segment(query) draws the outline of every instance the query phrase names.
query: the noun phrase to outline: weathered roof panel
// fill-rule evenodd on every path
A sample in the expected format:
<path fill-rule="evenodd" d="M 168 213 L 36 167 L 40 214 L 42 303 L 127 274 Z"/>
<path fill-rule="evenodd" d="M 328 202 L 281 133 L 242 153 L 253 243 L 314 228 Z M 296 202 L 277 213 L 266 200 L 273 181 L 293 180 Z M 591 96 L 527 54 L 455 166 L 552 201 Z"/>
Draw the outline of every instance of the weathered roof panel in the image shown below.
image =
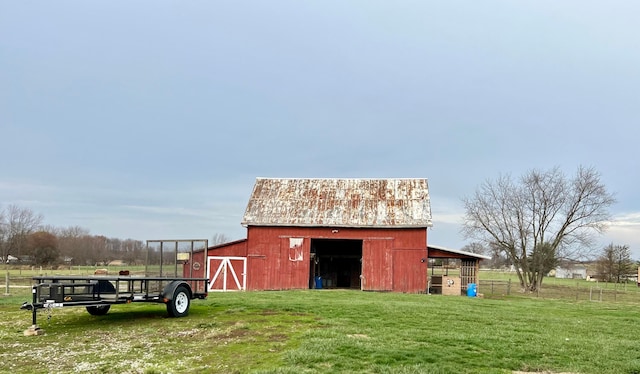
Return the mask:
<path fill-rule="evenodd" d="M 428 246 L 428 250 L 435 250 L 443 252 L 446 252 L 454 254 L 466 256 L 471 258 L 484 259 L 489 260 L 492 258 L 489 256 L 483 255 L 460 250 L 447 248 L 442 246 L 433 245 L 429 244 Z M 431 255 L 428 257 L 432 257 Z"/>
<path fill-rule="evenodd" d="M 427 179 L 289 179 L 257 178 L 242 221 L 244 226 L 301 226 L 350 227 L 395 227 L 407 228 L 432 226 L 430 200 Z"/>

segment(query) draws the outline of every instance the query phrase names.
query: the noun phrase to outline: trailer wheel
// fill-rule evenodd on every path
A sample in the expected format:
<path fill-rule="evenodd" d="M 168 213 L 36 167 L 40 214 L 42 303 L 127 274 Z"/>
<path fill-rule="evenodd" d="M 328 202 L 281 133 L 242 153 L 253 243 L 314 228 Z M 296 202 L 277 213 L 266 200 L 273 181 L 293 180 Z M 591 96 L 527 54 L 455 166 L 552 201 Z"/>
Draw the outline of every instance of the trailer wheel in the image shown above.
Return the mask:
<path fill-rule="evenodd" d="M 88 313 L 95 316 L 99 316 L 107 314 L 110 308 L 110 305 L 100 305 L 98 306 L 87 306 L 86 309 Z"/>
<path fill-rule="evenodd" d="M 175 290 L 172 299 L 167 302 L 167 310 L 168 314 L 172 317 L 183 317 L 187 315 L 189 310 L 190 304 L 190 297 L 189 290 L 184 286 L 178 286 Z"/>
<path fill-rule="evenodd" d="M 94 286 L 94 293 L 103 294 L 115 293 L 115 288 L 111 282 L 104 280 L 100 280 L 96 286 Z M 99 316 L 107 314 L 111 306 L 107 304 L 108 305 L 87 306 L 86 309 L 88 313 L 95 316 Z"/>

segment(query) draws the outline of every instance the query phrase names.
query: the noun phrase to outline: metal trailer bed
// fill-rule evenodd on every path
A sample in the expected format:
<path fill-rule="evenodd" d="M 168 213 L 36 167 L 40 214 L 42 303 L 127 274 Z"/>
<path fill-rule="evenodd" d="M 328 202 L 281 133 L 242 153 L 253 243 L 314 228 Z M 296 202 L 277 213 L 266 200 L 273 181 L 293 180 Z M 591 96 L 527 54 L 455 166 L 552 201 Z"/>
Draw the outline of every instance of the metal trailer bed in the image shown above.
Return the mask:
<path fill-rule="evenodd" d="M 160 263 L 157 267 L 159 275 L 129 275 L 128 271 L 120 271 L 118 275 L 90 275 L 86 276 L 74 275 L 55 275 L 33 276 L 32 300 L 22 304 L 21 309 L 26 309 L 32 311 L 32 325 L 31 330 L 40 330 L 37 326 L 37 310 L 78 306 L 85 307 L 91 315 L 105 315 L 113 304 L 127 304 L 137 302 L 165 303 L 170 317 L 182 317 L 188 314 L 191 299 L 205 299 L 207 295 L 208 278 L 178 276 L 180 257 L 185 261 L 193 260 L 194 242 L 204 242 L 204 249 L 208 246 L 208 240 L 163 240 L 161 241 L 147 241 L 147 252 L 151 243 L 160 243 Z M 174 272 L 170 275 L 163 275 L 164 255 L 164 246 L 166 242 L 175 243 L 174 262 L 169 264 Z M 191 242 L 190 252 L 178 252 L 178 243 Z M 189 266 L 188 274 L 192 275 L 193 266 Z M 207 274 L 206 264 L 203 274 Z M 147 266 L 144 273 L 147 274 Z"/>

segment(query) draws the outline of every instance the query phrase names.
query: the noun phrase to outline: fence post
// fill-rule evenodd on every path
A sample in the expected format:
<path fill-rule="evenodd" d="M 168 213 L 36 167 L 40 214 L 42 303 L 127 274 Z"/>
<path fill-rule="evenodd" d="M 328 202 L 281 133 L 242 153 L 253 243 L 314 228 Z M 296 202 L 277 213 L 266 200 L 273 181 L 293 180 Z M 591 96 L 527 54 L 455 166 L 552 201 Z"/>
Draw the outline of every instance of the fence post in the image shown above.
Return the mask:
<path fill-rule="evenodd" d="M 576 282 L 576 301 L 579 301 L 579 282 Z"/>
<path fill-rule="evenodd" d="M 509 278 L 507 288 L 507 295 L 510 295 L 511 285 L 511 278 Z"/>
<path fill-rule="evenodd" d="M 6 274 L 6 278 L 5 276 L 6 282 L 6 287 L 5 296 L 9 296 L 10 294 L 10 289 L 9 276 L 9 272 L 7 269 Z"/>

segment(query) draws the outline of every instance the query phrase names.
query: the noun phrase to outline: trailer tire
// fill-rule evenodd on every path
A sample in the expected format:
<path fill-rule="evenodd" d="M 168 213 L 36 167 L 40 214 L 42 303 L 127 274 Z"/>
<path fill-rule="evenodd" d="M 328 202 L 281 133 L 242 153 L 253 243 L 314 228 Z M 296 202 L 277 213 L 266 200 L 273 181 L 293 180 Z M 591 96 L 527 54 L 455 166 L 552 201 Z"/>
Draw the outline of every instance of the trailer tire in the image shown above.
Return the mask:
<path fill-rule="evenodd" d="M 103 294 L 115 293 L 115 288 L 111 282 L 104 280 L 100 280 L 96 286 L 94 286 L 94 293 Z M 88 313 L 95 316 L 99 316 L 107 314 L 110 308 L 110 305 L 105 305 L 87 306 L 86 309 Z"/>
<path fill-rule="evenodd" d="M 189 310 L 190 304 L 190 293 L 187 287 L 181 285 L 176 288 L 171 299 L 167 303 L 167 311 L 170 317 L 183 317 L 187 315 Z"/>
<path fill-rule="evenodd" d="M 98 306 L 87 306 L 86 309 L 88 313 L 95 316 L 99 316 L 107 314 L 110 308 L 110 305 L 100 305 Z"/>

